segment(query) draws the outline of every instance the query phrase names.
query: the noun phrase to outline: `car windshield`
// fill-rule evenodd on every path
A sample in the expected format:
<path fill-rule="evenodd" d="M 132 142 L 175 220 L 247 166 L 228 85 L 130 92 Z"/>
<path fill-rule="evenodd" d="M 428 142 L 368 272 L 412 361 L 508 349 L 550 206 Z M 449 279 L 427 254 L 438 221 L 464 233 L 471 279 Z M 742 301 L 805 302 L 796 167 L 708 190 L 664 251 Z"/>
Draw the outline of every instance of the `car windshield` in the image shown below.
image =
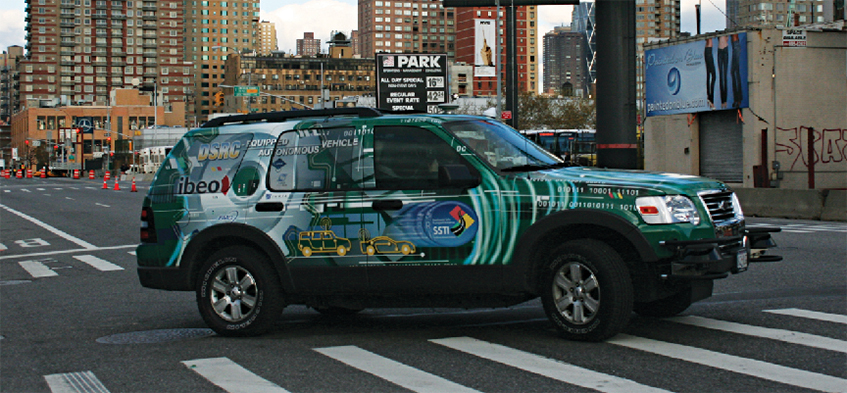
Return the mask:
<path fill-rule="evenodd" d="M 510 127 L 496 121 L 480 120 L 470 120 L 466 121 L 456 121 L 444 123 L 444 127 L 460 139 L 479 156 L 483 158 L 498 171 L 529 171 L 557 167 L 566 165 L 563 161 L 532 142 Z"/>

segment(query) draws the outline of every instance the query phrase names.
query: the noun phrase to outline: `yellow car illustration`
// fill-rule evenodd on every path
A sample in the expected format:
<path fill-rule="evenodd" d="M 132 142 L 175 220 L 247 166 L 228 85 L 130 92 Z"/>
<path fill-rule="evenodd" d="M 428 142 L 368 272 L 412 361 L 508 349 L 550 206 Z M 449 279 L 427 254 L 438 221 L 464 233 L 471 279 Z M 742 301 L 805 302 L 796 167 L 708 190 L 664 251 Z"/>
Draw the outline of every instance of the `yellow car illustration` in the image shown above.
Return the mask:
<path fill-rule="evenodd" d="M 395 240 L 386 236 L 379 236 L 359 243 L 363 253 L 368 255 L 383 254 L 394 254 L 401 253 L 404 255 L 408 255 L 416 251 L 416 249 L 414 244 L 408 241 L 401 241 Z"/>
<path fill-rule="evenodd" d="M 339 238 L 332 230 L 322 230 L 320 231 L 304 231 L 299 233 L 298 249 L 301 250 L 303 256 L 308 257 L 315 253 L 324 253 L 335 252 L 340 256 L 344 256 L 351 248 L 351 241 L 345 238 Z"/>

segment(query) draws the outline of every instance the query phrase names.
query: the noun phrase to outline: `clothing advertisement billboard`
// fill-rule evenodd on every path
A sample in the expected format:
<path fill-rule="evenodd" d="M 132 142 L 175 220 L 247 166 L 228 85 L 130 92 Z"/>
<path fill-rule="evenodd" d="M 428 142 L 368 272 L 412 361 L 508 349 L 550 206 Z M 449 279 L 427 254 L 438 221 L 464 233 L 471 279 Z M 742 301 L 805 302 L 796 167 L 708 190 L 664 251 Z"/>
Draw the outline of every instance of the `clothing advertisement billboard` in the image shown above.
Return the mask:
<path fill-rule="evenodd" d="M 497 40 L 495 34 L 495 19 L 475 19 L 475 48 L 474 75 L 478 77 L 496 77 L 494 49 L 491 45 L 496 45 Z"/>
<path fill-rule="evenodd" d="M 746 32 L 719 36 L 667 47 L 647 50 L 645 56 L 646 107 L 648 116 L 666 115 L 742 108 L 749 107 Z"/>

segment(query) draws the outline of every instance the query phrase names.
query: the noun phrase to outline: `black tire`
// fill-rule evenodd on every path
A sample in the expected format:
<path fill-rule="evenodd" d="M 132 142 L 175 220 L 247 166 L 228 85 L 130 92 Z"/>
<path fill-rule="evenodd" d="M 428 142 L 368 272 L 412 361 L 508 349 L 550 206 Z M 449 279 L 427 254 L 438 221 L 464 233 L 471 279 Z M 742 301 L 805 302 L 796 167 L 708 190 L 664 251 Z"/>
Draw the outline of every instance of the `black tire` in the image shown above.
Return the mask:
<path fill-rule="evenodd" d="M 260 334 L 268 330 L 278 318 L 285 306 L 281 286 L 276 272 L 272 269 L 268 258 L 263 254 L 251 248 L 243 246 L 231 246 L 215 252 L 206 262 L 196 283 L 196 296 L 200 314 L 211 329 L 221 336 L 252 336 Z"/>
<path fill-rule="evenodd" d="M 614 336 L 623 330 L 629 322 L 633 306 L 633 288 L 628 269 L 620 256 L 609 246 L 601 241 L 589 239 L 566 242 L 554 251 L 544 270 L 541 282 L 540 294 L 545 312 L 560 334 L 567 339 L 581 341 L 601 341 Z"/>
<path fill-rule="evenodd" d="M 641 303 L 636 302 L 634 305 L 634 311 L 641 316 L 660 318 L 671 317 L 683 312 L 692 304 L 691 299 L 692 298 L 691 287 L 689 286 L 667 298 L 656 300 L 651 302 Z"/>

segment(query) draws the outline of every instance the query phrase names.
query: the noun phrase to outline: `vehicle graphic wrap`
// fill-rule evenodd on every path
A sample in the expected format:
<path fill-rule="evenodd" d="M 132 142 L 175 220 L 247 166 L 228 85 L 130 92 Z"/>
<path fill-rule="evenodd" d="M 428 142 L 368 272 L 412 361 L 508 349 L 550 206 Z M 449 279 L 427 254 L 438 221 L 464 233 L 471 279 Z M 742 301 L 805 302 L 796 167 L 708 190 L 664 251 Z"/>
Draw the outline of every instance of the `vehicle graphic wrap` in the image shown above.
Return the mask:
<path fill-rule="evenodd" d="M 257 174 L 255 168 L 238 170 L 252 139 L 252 134 L 246 133 L 220 135 L 216 128 L 191 130 L 176 144 L 155 176 L 148 195 L 151 204 L 156 205 L 154 221 L 160 246 L 157 259 L 145 259 L 139 256 L 139 263 L 162 263 L 166 266 L 177 266 L 187 243 L 191 237 L 207 227 L 219 223 L 244 222 L 243 207 L 251 190 L 255 191 Z"/>

